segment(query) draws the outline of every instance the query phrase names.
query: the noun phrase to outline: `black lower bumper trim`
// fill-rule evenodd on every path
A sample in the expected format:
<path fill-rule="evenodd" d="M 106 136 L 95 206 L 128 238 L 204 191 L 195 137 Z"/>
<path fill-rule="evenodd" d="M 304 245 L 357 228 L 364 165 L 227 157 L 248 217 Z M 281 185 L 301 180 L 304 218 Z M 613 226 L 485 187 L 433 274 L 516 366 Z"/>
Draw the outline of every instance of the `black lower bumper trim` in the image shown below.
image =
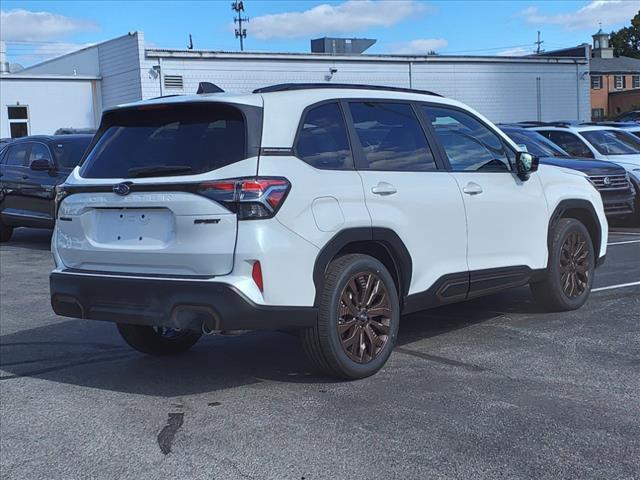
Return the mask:
<path fill-rule="evenodd" d="M 201 330 L 203 323 L 208 330 L 257 330 L 298 329 L 314 326 L 317 319 L 317 309 L 313 307 L 267 306 L 256 304 L 231 285 L 219 282 L 146 278 L 133 278 L 74 274 L 55 272 L 50 275 L 51 303 L 55 313 L 62 316 L 122 323 Z"/>

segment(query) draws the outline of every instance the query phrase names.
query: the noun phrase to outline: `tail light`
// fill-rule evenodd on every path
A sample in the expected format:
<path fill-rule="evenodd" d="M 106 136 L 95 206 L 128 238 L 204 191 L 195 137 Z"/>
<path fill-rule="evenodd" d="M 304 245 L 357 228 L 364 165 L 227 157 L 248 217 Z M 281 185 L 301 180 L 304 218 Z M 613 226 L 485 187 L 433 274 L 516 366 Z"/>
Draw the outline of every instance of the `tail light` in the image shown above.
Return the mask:
<path fill-rule="evenodd" d="M 65 185 L 57 185 L 55 188 L 55 195 L 54 204 L 55 214 L 54 218 L 57 218 L 57 214 L 61 203 L 64 198 L 69 195 L 69 193 L 64 186 Z"/>
<path fill-rule="evenodd" d="M 260 219 L 270 218 L 274 216 L 282 205 L 291 186 L 288 180 L 284 178 L 272 178 L 258 177 L 256 178 L 243 178 L 206 182 L 199 185 L 197 193 L 222 204 L 227 208 L 237 214 L 239 220 Z"/>

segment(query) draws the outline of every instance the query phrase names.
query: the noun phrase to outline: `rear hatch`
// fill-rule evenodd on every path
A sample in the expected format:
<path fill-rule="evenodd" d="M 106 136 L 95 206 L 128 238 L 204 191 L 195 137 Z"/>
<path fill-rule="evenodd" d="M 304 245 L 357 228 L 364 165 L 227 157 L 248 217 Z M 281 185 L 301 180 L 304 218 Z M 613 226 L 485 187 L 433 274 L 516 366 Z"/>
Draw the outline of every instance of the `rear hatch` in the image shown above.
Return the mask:
<path fill-rule="evenodd" d="M 260 105 L 235 104 L 209 101 L 187 102 L 178 100 L 167 103 L 143 104 L 106 112 L 91 149 L 80 168 L 73 173 L 61 190 L 56 229 L 56 248 L 65 267 L 85 271 L 130 273 L 134 274 L 208 277 L 229 274 L 233 268 L 238 217 L 231 205 L 225 202 L 224 191 L 212 189 L 222 179 L 256 176 L 261 128 L 262 110 Z"/>

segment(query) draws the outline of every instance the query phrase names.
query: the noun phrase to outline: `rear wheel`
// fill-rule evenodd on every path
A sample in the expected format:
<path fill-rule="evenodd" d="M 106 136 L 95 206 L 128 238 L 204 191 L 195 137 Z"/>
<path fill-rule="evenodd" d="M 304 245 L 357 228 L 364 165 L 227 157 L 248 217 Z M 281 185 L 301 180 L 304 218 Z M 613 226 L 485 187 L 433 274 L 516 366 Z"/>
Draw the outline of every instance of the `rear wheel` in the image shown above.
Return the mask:
<path fill-rule="evenodd" d="M 13 227 L 5 224 L 0 220 L 0 242 L 5 242 L 9 241 L 12 235 L 13 231 Z"/>
<path fill-rule="evenodd" d="M 586 302 L 592 286 L 595 263 L 595 253 L 590 236 L 585 226 L 579 220 L 568 218 L 558 220 L 551 235 L 548 267 L 545 280 L 531 284 L 532 293 L 537 301 L 553 311 L 567 311 L 579 308 Z"/>
<path fill-rule="evenodd" d="M 374 374 L 385 364 L 396 342 L 400 316 L 398 295 L 394 281 L 382 263 L 371 257 L 359 254 L 349 254 L 334 260 L 328 267 L 320 300 L 317 326 L 301 331 L 301 338 L 304 350 L 315 368 L 329 375 L 347 379 L 363 378 Z"/>
<path fill-rule="evenodd" d="M 118 330 L 125 342 L 135 349 L 146 354 L 162 356 L 163 355 L 172 355 L 182 353 L 188 350 L 198 341 L 202 334 L 198 332 L 160 327 L 156 327 L 125 324 L 117 324 Z"/>

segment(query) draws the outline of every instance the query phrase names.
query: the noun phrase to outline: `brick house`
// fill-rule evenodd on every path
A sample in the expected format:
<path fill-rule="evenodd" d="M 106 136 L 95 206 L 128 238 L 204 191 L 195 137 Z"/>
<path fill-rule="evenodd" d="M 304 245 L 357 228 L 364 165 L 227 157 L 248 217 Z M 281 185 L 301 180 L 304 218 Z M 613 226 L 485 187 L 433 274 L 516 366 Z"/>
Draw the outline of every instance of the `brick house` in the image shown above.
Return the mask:
<path fill-rule="evenodd" d="M 593 43 L 591 51 L 590 68 L 590 80 L 591 114 L 593 120 L 615 117 L 624 112 L 633 109 L 640 108 L 637 100 L 640 89 L 640 59 L 628 57 L 614 57 L 613 48 L 609 46 L 609 35 L 600 29 L 593 37 Z"/>

